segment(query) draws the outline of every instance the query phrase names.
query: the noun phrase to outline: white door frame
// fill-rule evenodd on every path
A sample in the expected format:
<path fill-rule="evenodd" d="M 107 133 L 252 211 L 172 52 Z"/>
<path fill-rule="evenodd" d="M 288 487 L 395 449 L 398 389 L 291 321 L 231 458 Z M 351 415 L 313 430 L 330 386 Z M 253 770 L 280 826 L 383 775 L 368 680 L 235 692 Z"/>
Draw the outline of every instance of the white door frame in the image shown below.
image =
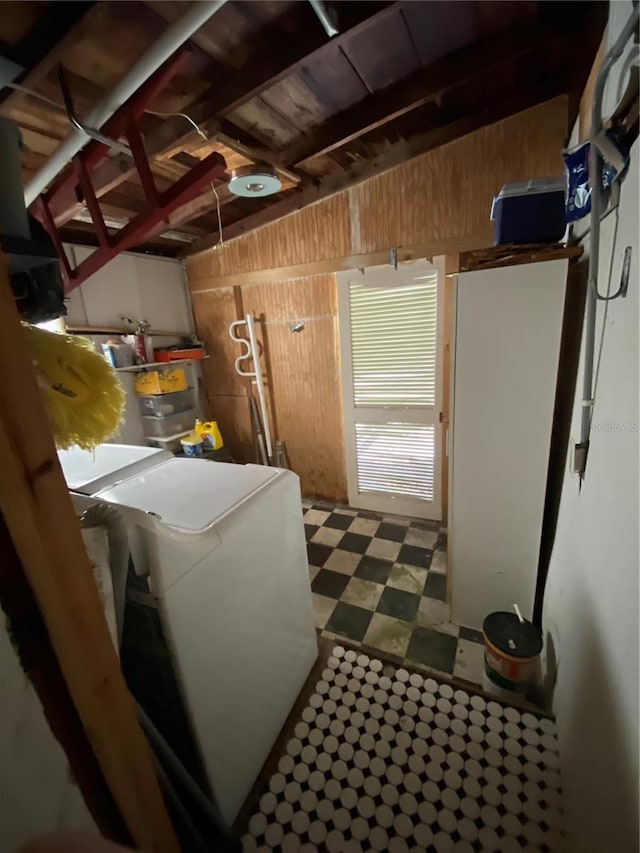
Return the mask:
<path fill-rule="evenodd" d="M 442 511 L 441 488 L 442 454 L 441 450 L 442 410 L 442 313 L 444 294 L 444 256 L 434 258 L 432 262 L 422 259 L 399 264 L 397 271 L 388 266 L 372 267 L 362 270 L 350 270 L 337 273 L 338 309 L 338 322 L 340 346 L 345 452 L 349 506 L 385 513 L 437 520 L 441 520 Z M 437 285 L 436 342 L 436 381 L 433 411 L 435 460 L 434 471 L 434 497 L 432 502 L 402 495 L 387 494 L 380 492 L 360 493 L 358 489 L 355 433 L 356 411 L 353 401 L 353 386 L 349 289 L 349 282 L 355 281 L 389 286 L 395 276 L 404 277 L 408 273 L 413 275 L 430 272 L 436 269 L 438 276 Z M 373 423 L 385 423 L 389 421 L 389 412 L 397 413 L 409 423 L 424 423 L 424 412 L 431 407 L 399 407 L 371 408 L 367 407 L 360 410 L 366 414 L 366 421 Z"/>

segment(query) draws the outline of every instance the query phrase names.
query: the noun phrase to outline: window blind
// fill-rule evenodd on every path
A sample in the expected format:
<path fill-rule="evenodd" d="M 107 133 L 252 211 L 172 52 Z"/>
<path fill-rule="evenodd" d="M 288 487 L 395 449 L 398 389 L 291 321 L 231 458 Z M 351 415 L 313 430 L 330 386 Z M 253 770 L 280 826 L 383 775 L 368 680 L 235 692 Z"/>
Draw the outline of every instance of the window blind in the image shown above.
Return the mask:
<path fill-rule="evenodd" d="M 403 423 L 369 424 L 355 423 L 358 492 L 381 492 L 410 496 L 433 501 L 435 469 L 435 426 Z"/>
<path fill-rule="evenodd" d="M 384 407 L 389 406 L 410 407 L 431 406 L 435 405 L 436 361 L 437 275 L 435 271 L 407 285 L 375 286 L 351 282 L 349 289 L 354 405 L 358 407 Z"/>

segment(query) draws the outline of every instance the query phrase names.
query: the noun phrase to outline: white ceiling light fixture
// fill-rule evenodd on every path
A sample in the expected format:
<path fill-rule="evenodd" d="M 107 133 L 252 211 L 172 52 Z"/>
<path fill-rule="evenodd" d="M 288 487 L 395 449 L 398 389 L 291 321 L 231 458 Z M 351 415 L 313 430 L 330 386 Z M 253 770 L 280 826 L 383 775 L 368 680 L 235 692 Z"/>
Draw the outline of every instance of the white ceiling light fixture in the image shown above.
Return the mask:
<path fill-rule="evenodd" d="M 282 182 L 271 166 L 262 163 L 252 164 L 231 171 L 228 186 L 229 192 L 237 196 L 248 198 L 258 198 L 272 195 L 280 191 L 282 187 Z"/>

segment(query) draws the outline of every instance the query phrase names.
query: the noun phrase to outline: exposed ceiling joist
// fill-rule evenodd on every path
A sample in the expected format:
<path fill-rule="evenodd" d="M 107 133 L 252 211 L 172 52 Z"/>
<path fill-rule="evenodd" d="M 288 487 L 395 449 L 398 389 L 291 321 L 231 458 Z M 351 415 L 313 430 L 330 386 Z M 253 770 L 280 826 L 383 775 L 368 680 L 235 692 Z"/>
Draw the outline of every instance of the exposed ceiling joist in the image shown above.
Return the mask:
<path fill-rule="evenodd" d="M 295 184 L 299 183 L 302 179 L 300 175 L 279 163 L 279 156 L 272 150 L 260 144 L 250 134 L 227 119 L 213 117 L 211 100 L 193 104 L 188 113 L 189 118 L 197 124 L 201 132 L 210 140 L 216 140 L 253 162 L 264 162 L 274 167 L 283 178 Z M 154 156 L 158 159 L 173 155 L 173 152 L 180 151 L 196 131 L 183 117 L 182 122 L 182 134 L 168 147 L 163 147 L 158 153 L 154 150 L 164 144 L 176 124 L 172 119 L 170 128 L 161 127 L 148 136 L 145 145 L 149 156 Z"/>
<path fill-rule="evenodd" d="M 493 53 L 502 49 L 501 55 L 509 54 L 510 74 L 519 83 L 492 101 L 487 97 L 462 107 L 467 111 L 442 109 L 443 122 L 391 146 L 377 157 L 361 160 L 341 174 L 321 179 L 315 187 L 300 188 L 261 211 L 225 225 L 224 238 L 229 240 L 269 223 L 392 168 L 409 159 L 452 141 L 462 136 L 559 95 L 582 90 L 602 32 L 604 7 L 558 3 L 558 10 L 545 8 L 542 18 L 525 27 L 507 31 L 463 49 L 430 66 L 429 73 L 417 72 L 418 85 L 406 80 L 393 86 L 392 97 L 386 92 L 387 108 L 392 118 L 419 107 L 451 90 L 462 91 L 468 83 L 490 93 L 501 63 Z M 354 119 L 347 116 L 335 117 L 304 139 L 304 145 L 314 146 L 312 156 L 317 157 L 375 129 L 371 113 L 366 113 L 367 103 L 376 103 L 380 111 L 377 117 L 383 124 L 388 123 L 382 105 L 383 96 L 368 99 L 353 109 Z M 299 165 L 305 155 L 301 141 L 283 154 L 281 162 Z M 218 241 L 218 235 L 214 234 L 196 241 L 182 253 L 188 255 L 205 250 Z M 583 46 L 579 56 L 568 62 L 567 51 L 575 39 Z"/>
<path fill-rule="evenodd" d="M 337 3 L 340 32 L 329 40 L 307 3 L 276 0 L 263 5 L 247 0 L 236 0 L 220 23 L 199 30 L 185 55 L 184 72 L 150 106 L 164 112 L 141 119 L 145 149 L 160 193 L 215 149 L 227 159 L 229 170 L 249 162 L 265 162 L 281 175 L 283 192 L 261 202 L 239 202 L 228 192 L 223 174 L 217 186 L 226 240 L 349 187 L 430 149 L 557 94 L 582 92 L 583 67 L 590 67 L 606 10 L 604 3 L 479 2 L 460 5 L 460 13 L 453 16 L 453 4 L 418 1 Z M 32 68 L 32 87 L 43 100 L 36 100 L 21 93 L 8 93 L 12 119 L 21 127 L 26 145 L 23 166 L 25 180 L 50 156 L 69 129 L 52 71 L 67 52 L 71 85 L 80 116 L 85 115 L 147 46 L 182 14 L 179 2 L 99 0 L 56 45 L 45 61 Z M 218 242 L 216 198 L 205 185 L 199 195 L 158 224 L 146 243 L 146 250 L 194 238 L 193 252 Z M 136 171 L 129 157 L 114 155 L 91 172 L 91 188 L 104 211 L 114 222 L 139 215 L 145 204 Z M 57 224 L 86 235 L 86 205 L 71 187 L 57 196 L 52 209 Z M 30 17 L 31 31 L 50 9 L 71 6 L 52 2 Z M 0 30 L 7 43 L 30 32 L 27 27 Z M 170 112 L 179 109 L 202 129 L 207 139 L 201 139 L 188 119 Z M 173 231 L 170 241 L 162 237 L 163 229 Z M 123 45 L 120 54 L 113 53 L 113 44 Z"/>
<path fill-rule="evenodd" d="M 381 155 L 372 160 L 365 161 L 353 167 L 345 174 L 327 179 L 312 187 L 291 192 L 287 197 L 257 213 L 234 222 L 224 228 L 223 235 L 225 240 L 236 238 L 354 186 L 393 168 L 408 160 L 453 141 L 467 134 L 551 99 L 561 93 L 561 87 L 551 78 L 529 89 L 521 94 L 504 99 L 473 115 L 465 117 L 418 135 L 407 141 L 396 144 Z M 218 242 L 219 236 L 217 232 L 193 242 L 182 254 L 191 255 L 209 249 Z"/>
<path fill-rule="evenodd" d="M 304 183 L 305 179 L 301 175 L 282 164 L 278 155 L 271 150 L 252 142 L 248 134 L 224 118 L 218 124 L 218 132 L 214 135 L 216 139 L 234 151 L 254 162 L 262 162 L 273 166 L 280 175 L 294 184 Z"/>
<path fill-rule="evenodd" d="M 306 61 L 318 56 L 329 43 L 322 29 L 318 29 L 293 40 L 296 48 L 270 52 L 264 63 L 251 64 L 245 73 L 236 76 L 222 86 L 218 84 L 207 95 L 184 109 L 191 120 L 200 127 L 207 126 L 205 131 L 211 138 L 221 133 L 229 147 L 255 161 L 260 160 L 273 166 L 288 180 L 297 183 L 301 180 L 300 176 L 282 164 L 276 153 L 254 142 L 247 133 L 227 120 L 223 122 L 215 117 L 222 116 L 250 100 L 266 88 L 292 73 Z M 193 135 L 194 129 L 184 117 L 171 116 L 145 138 L 145 148 L 150 159 L 157 157 Z M 135 174 L 130 158 L 119 156 L 112 158 L 95 171 L 91 178 L 98 199 Z M 345 24 L 353 24 L 331 41 L 332 45 L 381 21 L 400 4 L 389 4 L 367 18 L 362 18 L 363 10 L 370 11 L 370 3 L 346 4 L 342 15 Z M 58 225 L 68 222 L 83 208 L 74 197 L 57 199 L 57 206 L 52 212 Z"/>
<path fill-rule="evenodd" d="M 55 4 L 49 6 L 32 31 L 10 50 L 8 58 L 25 68 L 24 72 L 16 79 L 16 83 L 27 88 L 35 88 L 61 60 L 72 45 L 98 20 L 102 13 L 97 3 L 80 1 L 82 2 Z M 22 95 L 20 91 L 6 87 L 0 94 L 0 115 L 6 116 L 14 104 Z M 8 47 L 4 46 L 2 51 L 3 55 L 7 55 Z"/>
<path fill-rule="evenodd" d="M 329 41 L 319 22 L 296 34 L 295 38 L 279 38 L 261 63 L 252 63 L 245 73 L 232 78 L 211 95 L 210 103 L 213 115 L 225 116 L 274 85 L 300 69 L 307 63 L 322 56 L 328 44 L 338 46 L 369 28 L 382 22 L 400 7 L 402 3 L 376 4 L 380 8 L 375 14 L 371 14 L 372 3 L 361 2 L 353 3 L 346 2 L 338 5 L 340 33 Z"/>
<path fill-rule="evenodd" d="M 369 96 L 354 108 L 338 114 L 286 149 L 279 157 L 279 163 L 288 166 L 299 166 L 308 160 L 331 152 L 393 121 L 431 101 L 437 102 L 448 92 L 481 77 L 489 77 L 521 57 L 530 56 L 534 63 L 540 51 L 546 49 L 550 42 L 564 37 L 551 32 L 548 23 L 535 22 L 519 29 L 500 33 L 457 51 L 377 94 Z"/>

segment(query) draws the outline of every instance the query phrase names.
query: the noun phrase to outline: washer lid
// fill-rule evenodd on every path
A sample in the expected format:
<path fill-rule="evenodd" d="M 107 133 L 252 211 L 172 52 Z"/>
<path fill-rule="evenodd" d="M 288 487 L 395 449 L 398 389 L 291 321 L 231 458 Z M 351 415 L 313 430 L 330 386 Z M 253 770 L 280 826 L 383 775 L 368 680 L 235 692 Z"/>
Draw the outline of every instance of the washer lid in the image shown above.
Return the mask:
<path fill-rule="evenodd" d="M 278 469 L 255 465 L 240 465 L 197 459 L 172 459 L 98 493 L 101 499 L 154 514 L 166 525 L 188 533 L 199 533 L 210 527 L 280 474 Z"/>
<path fill-rule="evenodd" d="M 98 491 L 109 487 L 118 481 L 159 463 L 164 459 L 171 459 L 172 455 L 160 449 L 141 446 L 114 444 L 101 444 L 92 451 L 84 450 L 78 447 L 73 447 L 68 450 L 58 450 L 58 457 L 69 489 L 87 494 L 93 494 Z"/>

